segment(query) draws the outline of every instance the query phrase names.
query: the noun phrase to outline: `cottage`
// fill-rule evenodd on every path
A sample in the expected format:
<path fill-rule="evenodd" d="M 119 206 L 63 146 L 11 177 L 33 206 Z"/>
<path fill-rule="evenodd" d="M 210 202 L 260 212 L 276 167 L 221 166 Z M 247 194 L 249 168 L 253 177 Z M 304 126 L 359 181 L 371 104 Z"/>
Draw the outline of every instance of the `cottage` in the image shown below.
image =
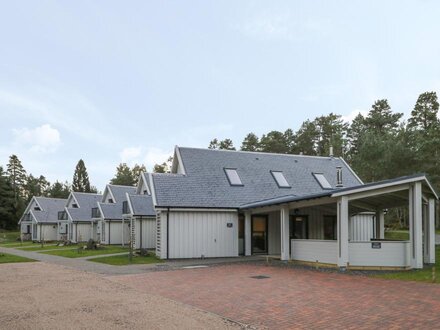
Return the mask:
<path fill-rule="evenodd" d="M 92 218 L 92 210 L 102 199 L 102 195 L 94 193 L 71 192 L 67 201 L 65 209 L 65 214 L 60 214 L 59 229 L 61 235 L 66 235 L 71 242 L 83 242 L 87 241 L 91 238 L 95 240 L 97 235 L 96 230 L 96 225 Z"/>
<path fill-rule="evenodd" d="M 54 241 L 60 239 L 58 228 L 58 221 L 59 213 L 64 211 L 64 207 L 66 203 L 66 199 L 62 199 L 41 197 L 34 197 L 30 201 L 23 214 L 19 222 L 21 234 L 23 240 L 42 241 Z"/>
<path fill-rule="evenodd" d="M 108 184 L 104 191 L 101 202 L 97 202 L 97 208 L 93 210 L 93 219 L 97 224 L 97 234 L 98 240 L 103 244 L 128 244 L 130 237 L 130 221 L 124 221 L 123 214 L 123 203 L 126 199 L 127 194 L 136 194 L 136 187 L 128 186 L 114 185 Z"/>
<path fill-rule="evenodd" d="M 175 258 L 229 257 L 260 254 L 279 255 L 282 260 L 295 260 L 336 265 L 342 268 L 351 267 L 374 267 L 421 268 L 424 263 L 435 263 L 434 238 L 435 204 L 438 197 L 425 175 L 421 174 L 368 184 L 364 184 L 342 158 L 201 149 L 176 147 L 171 172 L 166 174 L 153 174 L 143 175 L 143 193 L 151 196 L 156 213 L 156 253 L 162 259 Z M 384 238 L 384 210 L 394 207 L 407 207 L 410 215 L 410 241 L 391 241 Z M 368 221 L 358 220 L 368 216 Z"/>

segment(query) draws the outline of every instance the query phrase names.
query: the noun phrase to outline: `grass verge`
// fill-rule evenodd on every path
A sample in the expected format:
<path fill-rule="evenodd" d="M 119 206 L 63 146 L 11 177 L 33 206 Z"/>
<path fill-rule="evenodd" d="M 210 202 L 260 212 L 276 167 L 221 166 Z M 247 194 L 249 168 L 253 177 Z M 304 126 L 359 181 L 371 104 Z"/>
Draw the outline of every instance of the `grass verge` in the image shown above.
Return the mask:
<path fill-rule="evenodd" d="M 385 239 L 398 240 L 409 240 L 409 231 L 405 230 L 393 230 L 391 231 L 385 231 Z"/>
<path fill-rule="evenodd" d="M 417 270 L 412 270 L 387 273 L 386 274 L 374 275 L 374 277 L 389 279 L 409 281 L 433 282 L 432 275 L 432 266 L 430 267 L 428 266 L 423 269 Z M 435 283 L 440 283 L 440 246 L 436 246 L 436 263 L 434 267 L 435 275 Z"/>
<path fill-rule="evenodd" d="M 36 251 L 55 250 L 67 250 L 76 249 L 79 247 L 76 245 L 59 246 L 55 245 L 44 245 L 42 248 L 41 244 L 37 244 L 37 243 L 32 246 L 27 246 L 17 247 L 15 248 L 24 251 Z"/>
<path fill-rule="evenodd" d="M 70 258 L 79 258 L 98 255 L 111 254 L 115 253 L 128 252 L 128 247 L 116 246 L 106 246 L 100 248 L 96 250 L 83 250 L 82 248 L 78 248 L 66 250 L 57 250 L 42 252 L 41 253 L 59 256 Z"/>
<path fill-rule="evenodd" d="M 31 259 L 24 257 L 13 255 L 12 254 L 0 253 L 0 264 L 9 263 L 29 262 L 35 262 L 36 260 Z"/>
<path fill-rule="evenodd" d="M 107 264 L 111 265 L 115 265 L 119 266 L 135 264 L 148 264 L 159 263 L 163 262 L 163 261 L 155 256 L 133 256 L 132 260 L 130 262 L 128 254 L 123 254 L 125 255 L 110 256 L 106 257 L 101 257 L 90 259 L 89 260 L 89 261 Z"/>

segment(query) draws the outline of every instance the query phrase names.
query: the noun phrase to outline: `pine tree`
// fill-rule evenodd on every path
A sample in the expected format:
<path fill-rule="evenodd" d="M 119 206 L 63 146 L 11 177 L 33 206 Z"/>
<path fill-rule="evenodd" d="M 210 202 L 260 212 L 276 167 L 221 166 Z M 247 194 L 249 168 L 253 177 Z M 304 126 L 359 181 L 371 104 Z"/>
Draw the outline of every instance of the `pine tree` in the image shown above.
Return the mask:
<path fill-rule="evenodd" d="M 27 178 L 27 180 L 25 186 L 25 192 L 27 199 L 27 203 L 30 201 L 33 196 L 47 196 L 49 187 L 50 187 L 50 183 L 47 181 L 45 177 L 41 175 L 37 178 L 30 174 Z"/>
<path fill-rule="evenodd" d="M 68 198 L 68 197 L 70 193 L 70 188 L 68 182 L 62 183 L 58 181 L 57 181 L 49 187 L 47 195 L 50 197 L 55 198 Z"/>
<path fill-rule="evenodd" d="M 20 161 L 16 155 L 11 155 L 9 159 L 9 163 L 7 165 L 7 172 L 9 179 L 9 181 L 13 189 L 14 193 L 14 198 L 16 203 L 19 203 L 20 199 L 21 198 L 25 197 L 26 172 Z"/>
<path fill-rule="evenodd" d="M 439 121 L 437 117 L 439 109 L 439 104 L 436 92 L 425 92 L 419 96 L 414 108 L 411 113 L 411 117 L 408 122 L 408 129 L 419 129 L 427 131 L 439 125 Z"/>
<path fill-rule="evenodd" d="M 302 153 L 306 155 L 317 155 L 316 148 L 319 134 L 317 129 L 315 123 L 309 120 L 305 120 L 302 124 L 300 128 L 295 135 L 295 141 L 294 148 L 292 153 L 298 154 Z"/>
<path fill-rule="evenodd" d="M 213 138 L 215 139 L 211 140 L 208 146 L 209 149 L 219 149 L 219 142 L 217 138 Z M 160 173 L 159 171 L 158 173 Z"/>
<path fill-rule="evenodd" d="M 16 228 L 17 224 L 17 220 L 15 212 L 15 196 L 13 188 L 6 174 L 0 165 L 0 228 L 5 229 L 12 229 Z"/>
<path fill-rule="evenodd" d="M 402 113 L 393 113 L 389 104 L 386 99 L 376 100 L 371 109 L 368 114 L 368 115 L 365 119 L 365 124 L 369 130 L 373 130 L 380 134 L 385 134 L 397 130 L 399 126 L 399 122 L 403 115 Z"/>
<path fill-rule="evenodd" d="M 251 132 L 252 133 L 247 134 L 242 143 L 241 150 L 244 151 L 259 151 L 260 147 L 259 143 L 259 139 L 258 136 Z"/>
<path fill-rule="evenodd" d="M 76 166 L 73 178 L 72 186 L 72 190 L 76 192 L 92 192 L 92 190 L 90 184 L 89 178 L 86 167 L 84 162 L 81 158 Z"/>
<path fill-rule="evenodd" d="M 130 168 L 126 163 L 122 163 L 117 166 L 115 177 L 110 180 L 111 184 L 120 185 L 133 186 L 135 183 L 135 178 L 133 174 L 133 172 Z"/>
<path fill-rule="evenodd" d="M 221 141 L 220 141 L 219 145 L 219 149 L 226 150 L 236 150 L 231 139 L 225 139 Z"/>

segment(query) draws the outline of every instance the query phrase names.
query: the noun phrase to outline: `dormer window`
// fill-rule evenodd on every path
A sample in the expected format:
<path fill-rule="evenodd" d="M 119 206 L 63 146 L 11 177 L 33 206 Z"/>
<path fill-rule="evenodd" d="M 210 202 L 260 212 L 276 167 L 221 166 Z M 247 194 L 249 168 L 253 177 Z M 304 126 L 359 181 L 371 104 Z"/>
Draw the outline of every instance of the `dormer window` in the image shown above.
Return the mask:
<path fill-rule="evenodd" d="M 271 171 L 271 173 L 279 188 L 291 188 L 290 184 L 287 181 L 282 171 Z"/>
<path fill-rule="evenodd" d="M 113 199 L 109 198 L 108 201 L 108 203 L 114 203 Z"/>
<path fill-rule="evenodd" d="M 34 210 L 38 211 L 41 211 L 41 208 L 39 206 L 35 206 L 34 209 Z"/>
<path fill-rule="evenodd" d="M 143 190 L 143 194 L 146 195 L 148 194 L 148 191 L 147 190 Z"/>
<path fill-rule="evenodd" d="M 238 174 L 236 169 L 230 168 L 225 168 L 224 170 L 231 186 L 243 186 L 242 182 Z"/>
<path fill-rule="evenodd" d="M 313 173 L 313 175 L 318 182 L 324 190 L 325 189 L 332 189 L 332 187 L 326 178 L 323 173 Z"/>
<path fill-rule="evenodd" d="M 74 203 L 72 204 L 72 208 L 78 208 L 78 204 Z"/>

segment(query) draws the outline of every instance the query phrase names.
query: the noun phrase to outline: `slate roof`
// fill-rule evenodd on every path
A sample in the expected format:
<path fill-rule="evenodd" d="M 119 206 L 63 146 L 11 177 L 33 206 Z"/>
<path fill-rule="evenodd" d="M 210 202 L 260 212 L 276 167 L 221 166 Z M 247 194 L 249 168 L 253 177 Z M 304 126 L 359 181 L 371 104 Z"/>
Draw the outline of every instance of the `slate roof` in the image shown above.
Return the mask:
<path fill-rule="evenodd" d="M 152 175 L 156 197 L 157 206 L 164 207 L 194 207 L 217 208 L 238 208 L 242 205 L 254 202 L 285 196 L 305 196 L 328 192 L 319 185 L 312 173 L 323 173 L 333 188 L 336 186 L 336 167 L 341 166 L 343 173 L 343 182 L 345 188 L 363 184 L 342 159 L 330 157 L 320 157 L 252 152 L 217 150 L 179 147 L 179 150 L 186 174 L 160 174 L 156 173 Z M 235 168 L 240 176 L 243 186 L 231 186 L 225 174 L 224 168 Z M 270 171 L 282 171 L 291 188 L 279 188 Z"/>
<path fill-rule="evenodd" d="M 107 186 L 111 191 L 112 194 L 114 198 L 114 202 L 117 203 L 121 203 L 126 200 L 126 193 L 132 194 L 136 194 L 136 192 L 137 188 L 132 186 L 113 185 L 109 184 Z"/>
<path fill-rule="evenodd" d="M 101 217 L 106 220 L 121 220 L 122 218 L 122 203 L 99 203 L 99 204 L 101 211 Z"/>
<path fill-rule="evenodd" d="M 50 198 L 42 197 L 34 197 L 37 201 L 41 208 L 41 211 L 34 210 L 30 210 L 37 222 L 42 223 L 58 223 L 58 212 L 63 211 L 66 203 L 67 199 Z"/>
<path fill-rule="evenodd" d="M 65 208 L 70 216 L 72 221 L 92 221 L 91 213 L 91 209 L 97 206 L 97 202 L 99 202 L 103 199 L 101 194 L 88 193 L 72 192 L 72 194 L 78 203 L 79 208 Z"/>
<path fill-rule="evenodd" d="M 140 216 L 150 216 L 154 217 L 156 216 L 156 212 L 153 204 L 152 197 L 148 195 L 128 195 L 129 201 L 132 208 L 133 215 Z"/>

